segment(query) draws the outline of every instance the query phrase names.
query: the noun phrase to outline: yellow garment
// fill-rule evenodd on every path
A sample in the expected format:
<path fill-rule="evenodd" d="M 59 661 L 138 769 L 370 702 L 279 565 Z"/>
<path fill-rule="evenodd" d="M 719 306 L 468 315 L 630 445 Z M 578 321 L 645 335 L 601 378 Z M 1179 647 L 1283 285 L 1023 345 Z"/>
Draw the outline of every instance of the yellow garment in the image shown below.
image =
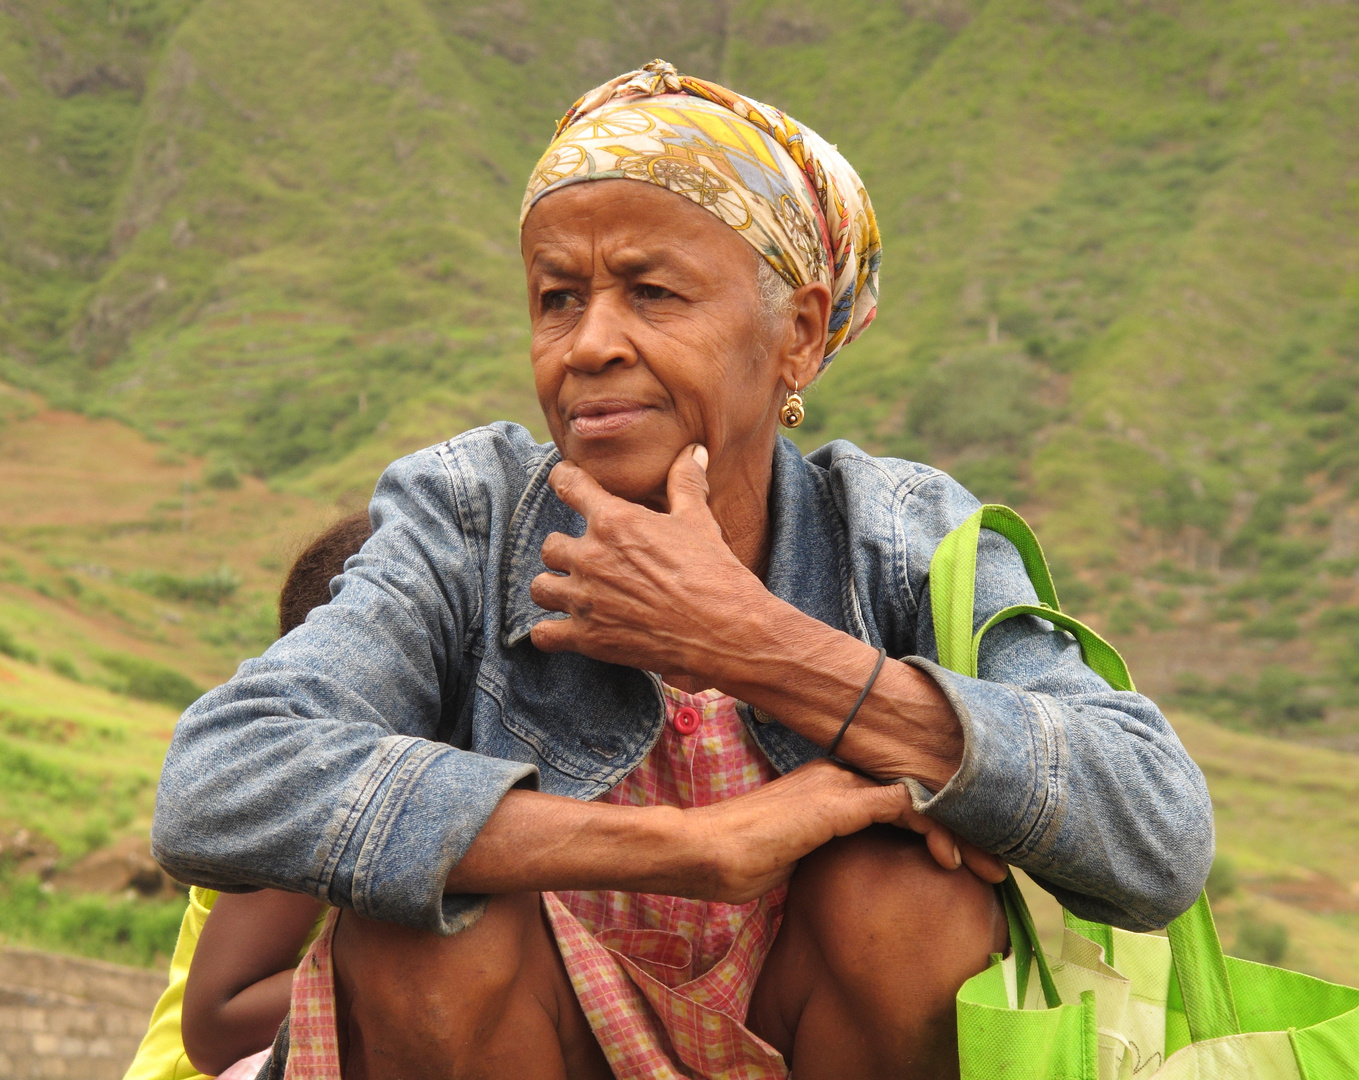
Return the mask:
<path fill-rule="evenodd" d="M 196 1080 L 204 1076 L 190 1062 L 184 1049 L 181 1032 L 181 1016 L 185 986 L 195 950 L 206 919 L 218 895 L 216 891 L 193 887 L 190 891 L 189 902 L 181 926 L 170 968 L 168 985 L 153 1010 L 148 1030 L 123 1080 Z"/>
<path fill-rule="evenodd" d="M 191 1063 L 183 1047 L 181 1018 L 185 986 L 195 951 L 206 920 L 219 894 L 213 890 L 194 887 L 190 889 L 189 902 L 181 926 L 170 968 L 168 985 L 153 1010 L 148 1030 L 131 1065 L 123 1080 L 207 1080 Z M 303 954 L 324 926 L 324 911 L 309 933 L 303 948 Z"/>

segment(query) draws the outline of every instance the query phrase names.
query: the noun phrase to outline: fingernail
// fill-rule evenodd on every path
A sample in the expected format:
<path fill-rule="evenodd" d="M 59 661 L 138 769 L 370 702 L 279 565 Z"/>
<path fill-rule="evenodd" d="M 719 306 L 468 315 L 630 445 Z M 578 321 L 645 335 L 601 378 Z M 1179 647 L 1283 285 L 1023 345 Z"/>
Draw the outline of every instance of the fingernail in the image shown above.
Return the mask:
<path fill-rule="evenodd" d="M 962 858 L 960 850 L 956 844 L 953 846 L 953 858 L 954 868 L 957 869 L 962 865 Z"/>
<path fill-rule="evenodd" d="M 701 444 L 696 444 L 693 451 L 693 458 L 706 473 L 709 462 L 709 454 L 705 446 Z"/>

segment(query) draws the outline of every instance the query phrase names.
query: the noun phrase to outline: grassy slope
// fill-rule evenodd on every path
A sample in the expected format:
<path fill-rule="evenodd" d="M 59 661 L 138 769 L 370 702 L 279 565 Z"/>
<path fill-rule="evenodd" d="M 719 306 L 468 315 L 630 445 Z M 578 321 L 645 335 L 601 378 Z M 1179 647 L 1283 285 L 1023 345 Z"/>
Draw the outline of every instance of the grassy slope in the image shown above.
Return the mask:
<path fill-rule="evenodd" d="M 1026 0 L 684 3 L 642 12 L 599 1 L 575 7 L 568 33 L 551 5 L 397 0 L 338 21 L 319 3 L 147 0 L 127 9 L 74 0 L 62 6 L 20 2 L 0 41 L 9 104 L 0 121 L 7 171 L 0 221 L 0 362 L 10 377 L 169 438 L 177 446 L 325 496 L 361 497 L 386 459 L 497 415 L 532 422 L 513 227 L 522 181 L 560 109 L 590 83 L 656 52 L 780 103 L 836 138 L 861 169 L 878 208 L 887 246 L 880 321 L 813 394 L 804 445 L 835 436 L 945 464 L 983 495 L 1021 503 L 1042 522 L 1073 604 L 1132 645 L 1148 687 L 1165 696 L 1189 674 L 1196 705 L 1336 743 L 1359 739 L 1356 623 L 1359 302 L 1353 21 L 1343 6 L 1294 7 L 1262 0 L 1057 6 Z M 1280 708 L 1281 664 L 1300 674 L 1303 709 Z M 1180 643 L 1208 638 L 1212 664 Z"/>
<path fill-rule="evenodd" d="M 5 778 L 0 787 L 0 819 L 56 840 L 63 857 L 79 856 L 107 842 L 111 835 L 134 829 L 148 830 L 160 759 L 178 713 L 167 706 L 143 702 L 57 676 L 39 667 L 5 657 L 0 660 L 0 764 Z"/>
<path fill-rule="evenodd" d="M 164 706 L 144 703 L 57 676 L 41 668 L 0 656 L 0 849 L 14 845 L 21 849 L 47 851 L 54 842 L 57 861 L 65 864 L 108 843 L 111 838 L 130 831 L 144 833 L 149 827 L 160 760 L 177 712 Z M 0 942 L 11 941 L 133 964 L 163 966 L 171 952 L 183 910 L 183 901 L 71 894 L 53 890 L 6 857 L 0 857 Z"/>
<path fill-rule="evenodd" d="M 203 688 L 228 678 L 241 659 L 258 653 L 275 636 L 275 598 L 283 573 L 302 542 L 337 514 L 336 508 L 299 496 L 269 491 L 263 483 L 247 476 L 236 488 L 218 489 L 200 482 L 204 462 L 169 453 L 117 422 L 43 408 L 41 400 L 0 387 L 0 504 L 7 508 L 0 526 L 0 623 L 17 651 L 87 680 L 118 686 L 128 658 L 176 671 Z M 194 584 L 218 587 L 196 595 Z"/>
<path fill-rule="evenodd" d="M 136 656 L 210 685 L 268 639 L 271 598 L 290 545 L 370 489 L 378 469 L 396 454 L 495 416 L 533 421 L 515 264 L 514 217 L 522 182 L 556 115 L 586 85 L 656 53 L 784 105 L 840 142 L 873 192 L 887 243 L 882 316 L 811 397 L 804 444 L 839 436 L 945 464 L 985 495 L 1017 501 L 1042 522 L 1068 601 L 1126 644 L 1141 683 L 1162 695 L 1196 672 L 1188 701 L 1231 723 L 1279 725 L 1312 740 L 1353 740 L 1359 515 L 1351 470 L 1359 467 L 1359 286 L 1356 282 L 1354 25 L 1343 7 L 1237 2 L 1046 5 L 1028 0 L 683 4 L 643 13 L 601 2 L 578 5 L 567 33 L 551 5 L 397 0 L 339 21 L 317 2 L 13 1 L 0 31 L 0 364 L 9 377 L 96 416 L 108 412 L 167 442 L 148 444 L 109 421 L 83 422 L 15 392 L 0 396 L 0 496 L 13 508 L 0 529 L 0 624 L 42 662 L 115 687 L 126 682 L 106 658 Z M 197 580 L 226 564 L 241 583 L 217 606 L 147 594 L 148 571 Z M 271 479 L 218 492 L 202 479 L 224 462 Z M 118 461 L 116 485 L 90 462 Z M 1239 835 L 1255 837 L 1258 799 Z M 1296 701 L 1330 708 L 1320 722 Z"/>
<path fill-rule="evenodd" d="M 273 491 L 251 477 L 223 490 L 202 482 L 203 462 L 166 451 L 120 423 L 47 408 L 40 398 L 0 386 L 0 646 L 0 938 L 138 964 L 164 963 L 182 915 L 182 902 L 55 893 L 26 874 L 53 859 L 61 869 L 111 842 L 147 833 L 161 758 L 184 698 L 228 678 L 240 659 L 259 652 L 275 635 L 275 597 L 283 571 L 303 542 L 338 512 L 333 505 Z"/>

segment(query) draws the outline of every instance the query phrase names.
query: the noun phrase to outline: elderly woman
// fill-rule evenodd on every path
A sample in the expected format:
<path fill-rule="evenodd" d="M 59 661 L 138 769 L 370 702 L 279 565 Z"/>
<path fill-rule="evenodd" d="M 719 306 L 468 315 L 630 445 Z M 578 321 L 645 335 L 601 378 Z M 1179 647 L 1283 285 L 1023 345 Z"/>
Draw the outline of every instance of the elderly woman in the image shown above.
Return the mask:
<path fill-rule="evenodd" d="M 864 185 L 834 148 L 781 112 L 657 62 L 598 87 L 569 111 L 529 182 L 520 226 L 532 325 L 532 376 L 554 443 L 540 446 L 521 427 L 497 422 L 393 464 L 370 506 L 375 534 L 332 584 L 332 602 L 184 714 L 164 767 L 153 837 L 158 858 L 179 879 L 219 888 L 270 887 L 318 896 L 339 908 L 303 963 L 292 993 L 290 1077 L 724 1077 L 935 1077 L 957 1072 L 953 995 L 1007 940 L 993 885 L 1016 863 L 1079 914 L 1134 928 L 1160 927 L 1194 901 L 1212 859 L 1211 809 L 1201 776 L 1152 702 L 1111 688 L 1083 664 L 1074 641 L 1034 618 L 1008 621 L 985 638 L 976 680 L 937 667 L 926 575 L 934 548 L 977 504 L 942 472 L 833 442 L 805 459 L 777 430 L 802 419 L 801 392 L 874 317 L 880 244 Z M 1016 550 L 988 533 L 979 552 L 976 619 L 1035 598 Z"/>

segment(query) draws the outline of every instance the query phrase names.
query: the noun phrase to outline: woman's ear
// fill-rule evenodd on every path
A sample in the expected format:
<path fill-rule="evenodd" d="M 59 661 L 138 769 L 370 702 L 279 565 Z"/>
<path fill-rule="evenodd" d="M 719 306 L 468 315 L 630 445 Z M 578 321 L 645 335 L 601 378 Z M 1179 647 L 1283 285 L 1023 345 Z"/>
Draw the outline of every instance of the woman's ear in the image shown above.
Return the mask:
<path fill-rule="evenodd" d="M 784 381 L 804 390 L 813 380 L 820 370 L 825 350 L 831 306 L 831 294 L 829 288 L 821 282 L 814 282 L 795 289 L 790 301 L 791 322 L 782 364 Z"/>

